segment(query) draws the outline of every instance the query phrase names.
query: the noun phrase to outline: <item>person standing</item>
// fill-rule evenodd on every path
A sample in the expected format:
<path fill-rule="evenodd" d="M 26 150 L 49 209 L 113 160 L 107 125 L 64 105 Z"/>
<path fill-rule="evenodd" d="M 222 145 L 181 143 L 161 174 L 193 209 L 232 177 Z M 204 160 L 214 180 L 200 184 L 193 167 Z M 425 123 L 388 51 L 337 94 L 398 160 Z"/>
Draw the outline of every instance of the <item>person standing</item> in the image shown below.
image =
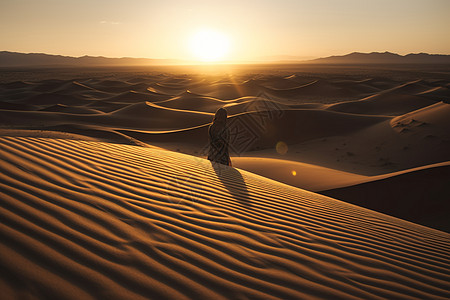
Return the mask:
<path fill-rule="evenodd" d="M 229 146 L 230 135 L 229 130 L 227 126 L 227 111 L 223 108 L 219 108 L 216 112 L 214 117 L 213 122 L 209 127 L 208 131 L 209 135 L 209 148 L 208 159 L 215 162 L 226 165 L 231 166 L 231 161 L 228 148 Z"/>

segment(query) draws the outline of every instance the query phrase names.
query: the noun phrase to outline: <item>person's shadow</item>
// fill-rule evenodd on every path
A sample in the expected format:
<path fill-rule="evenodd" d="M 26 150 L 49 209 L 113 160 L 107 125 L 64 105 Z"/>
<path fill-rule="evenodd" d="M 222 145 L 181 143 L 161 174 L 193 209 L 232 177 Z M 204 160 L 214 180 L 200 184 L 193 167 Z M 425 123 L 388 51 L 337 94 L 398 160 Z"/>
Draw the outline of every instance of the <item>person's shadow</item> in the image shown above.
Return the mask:
<path fill-rule="evenodd" d="M 210 162 L 217 176 L 222 183 L 225 187 L 230 193 L 238 202 L 240 204 L 246 208 L 250 208 L 251 205 L 248 192 L 247 187 L 243 178 L 240 172 L 235 168 L 218 163 L 214 162 Z"/>

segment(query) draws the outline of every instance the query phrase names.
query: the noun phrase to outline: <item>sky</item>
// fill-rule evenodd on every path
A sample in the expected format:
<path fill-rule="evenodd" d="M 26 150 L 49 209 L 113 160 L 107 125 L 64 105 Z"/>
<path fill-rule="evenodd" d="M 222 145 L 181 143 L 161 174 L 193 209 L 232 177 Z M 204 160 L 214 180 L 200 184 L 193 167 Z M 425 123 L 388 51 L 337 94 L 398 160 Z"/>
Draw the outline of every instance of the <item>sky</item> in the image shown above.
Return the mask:
<path fill-rule="evenodd" d="M 223 61 L 249 61 L 288 58 L 304 59 L 347 54 L 353 52 L 382 52 L 387 51 L 402 54 L 423 52 L 441 54 L 450 54 L 450 16 L 450 0 L 332 0 L 228 0 L 224 1 L 182 0 L 128 0 L 124 1 L 104 0 L 0 0 L 0 50 L 78 56 L 134 57 L 197 60 L 201 48 L 207 47 L 210 52 L 218 51 L 215 47 L 223 47 L 225 39 L 227 50 L 220 54 Z M 213 32 L 223 44 L 209 45 L 199 43 L 195 37 L 206 30 Z M 213 58 L 216 53 L 208 53 Z"/>

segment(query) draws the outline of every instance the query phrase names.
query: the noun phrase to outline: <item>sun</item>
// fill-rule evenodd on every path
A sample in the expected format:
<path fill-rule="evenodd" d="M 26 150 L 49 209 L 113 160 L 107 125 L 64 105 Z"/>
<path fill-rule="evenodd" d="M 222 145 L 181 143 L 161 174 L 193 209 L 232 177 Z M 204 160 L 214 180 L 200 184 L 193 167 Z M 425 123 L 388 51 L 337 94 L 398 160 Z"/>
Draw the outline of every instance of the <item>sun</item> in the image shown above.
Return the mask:
<path fill-rule="evenodd" d="M 218 31 L 210 29 L 205 29 L 198 31 L 191 37 L 190 42 L 190 48 L 195 58 L 200 61 L 207 62 L 216 62 L 225 59 L 229 51 L 230 43 L 229 38 L 224 34 Z"/>

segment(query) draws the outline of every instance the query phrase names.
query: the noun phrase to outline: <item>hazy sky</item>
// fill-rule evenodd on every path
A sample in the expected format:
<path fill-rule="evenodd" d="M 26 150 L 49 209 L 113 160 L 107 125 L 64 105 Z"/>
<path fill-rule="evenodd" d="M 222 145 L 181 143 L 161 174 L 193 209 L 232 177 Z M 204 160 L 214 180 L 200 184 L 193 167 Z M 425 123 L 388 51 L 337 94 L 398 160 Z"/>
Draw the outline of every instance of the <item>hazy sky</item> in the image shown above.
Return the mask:
<path fill-rule="evenodd" d="M 318 57 L 345 54 L 353 52 L 389 51 L 404 54 L 415 52 L 450 54 L 450 0 L 273 0 L 252 0 L 200 1 L 166 0 L 158 1 L 130 0 L 124 1 L 103 0 L 0 0 L 0 50 L 27 52 L 40 52 L 76 56 L 88 55 L 116 57 L 140 57 L 192 59 L 192 53 L 189 44 L 196 32 L 205 27 L 220 32 L 229 39 L 228 60 L 254 60 L 272 56 L 287 55 L 303 57 Z"/>

